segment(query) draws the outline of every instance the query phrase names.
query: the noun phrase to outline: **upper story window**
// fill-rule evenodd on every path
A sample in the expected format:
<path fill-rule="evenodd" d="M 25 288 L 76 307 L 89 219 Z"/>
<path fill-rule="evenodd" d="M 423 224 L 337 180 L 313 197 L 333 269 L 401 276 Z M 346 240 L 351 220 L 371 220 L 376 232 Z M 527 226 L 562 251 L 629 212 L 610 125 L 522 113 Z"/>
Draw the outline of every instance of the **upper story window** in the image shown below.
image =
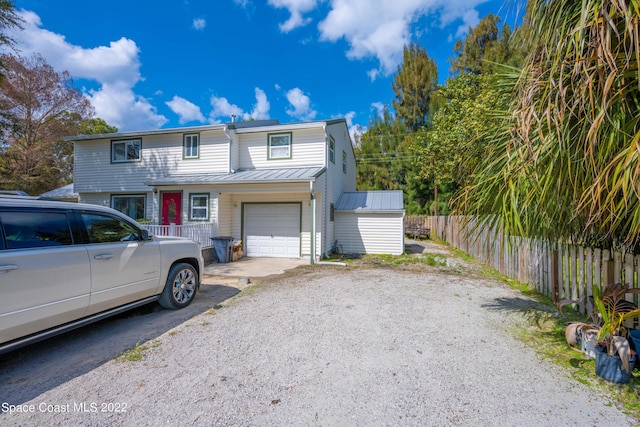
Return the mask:
<path fill-rule="evenodd" d="M 333 137 L 330 137 L 329 144 L 329 159 L 331 162 L 335 164 L 335 141 Z"/>
<path fill-rule="evenodd" d="M 183 153 L 183 157 L 186 159 L 199 158 L 199 134 L 189 134 L 184 136 L 184 141 L 183 146 L 184 148 Z"/>
<path fill-rule="evenodd" d="M 343 173 L 347 174 L 347 155 L 345 151 L 343 151 L 342 154 L 342 165 Z"/>
<path fill-rule="evenodd" d="M 270 134 L 268 137 L 268 159 L 290 159 L 291 157 L 292 133 L 283 133 L 281 134 Z"/>
<path fill-rule="evenodd" d="M 141 160 L 141 139 L 134 139 L 132 140 L 128 140 L 112 141 L 111 158 L 111 162 L 133 162 Z"/>

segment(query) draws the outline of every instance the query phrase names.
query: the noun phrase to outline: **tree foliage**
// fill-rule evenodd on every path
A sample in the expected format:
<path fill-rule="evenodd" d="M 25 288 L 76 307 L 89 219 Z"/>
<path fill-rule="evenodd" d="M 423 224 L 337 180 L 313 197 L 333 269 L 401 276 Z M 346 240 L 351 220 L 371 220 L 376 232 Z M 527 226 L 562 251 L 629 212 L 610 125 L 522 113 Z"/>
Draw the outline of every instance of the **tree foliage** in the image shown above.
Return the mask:
<path fill-rule="evenodd" d="M 0 83 L 0 124 L 3 134 L 3 142 L 0 148 L 0 188 L 24 190 L 30 194 L 38 194 L 55 188 L 71 180 L 72 162 L 72 145 L 62 140 L 63 136 L 76 134 L 81 124 L 92 116 L 94 111 L 87 98 L 72 86 L 72 81 L 68 72 L 57 73 L 39 54 L 26 58 L 4 55 L 1 59 L 6 68 L 6 76 Z"/>
<path fill-rule="evenodd" d="M 452 74 L 468 73 L 477 75 L 485 73 L 495 73 L 503 65 L 519 67 L 523 62 L 527 52 L 526 45 L 529 41 L 529 25 L 527 21 L 514 32 L 507 24 L 500 26 L 501 19 L 495 15 L 489 14 L 481 19 L 477 26 L 469 29 L 464 41 L 458 40 L 454 47 L 455 56 L 451 61 L 451 70 Z"/>
<path fill-rule="evenodd" d="M 22 24 L 23 20 L 17 15 L 12 1 L 4 0 L 0 0 L 0 46 L 7 46 L 10 48 L 15 48 L 15 41 L 7 33 L 8 30 L 15 29 L 22 29 Z M 0 61 L 0 78 L 3 74 L 2 70 L 4 67 Z"/>
<path fill-rule="evenodd" d="M 616 244 L 637 245 L 640 238 L 640 136 L 640 78 L 639 3 L 613 0 L 551 1 L 530 1 L 531 21 L 535 43 L 520 75 L 505 82 L 513 88 L 512 107 L 504 113 L 502 132 L 496 135 L 473 183 L 459 200 L 459 205 L 465 212 L 486 215 L 500 221 L 510 233 L 555 241 L 559 238 L 596 244 Z"/>
<path fill-rule="evenodd" d="M 433 93 L 437 87 L 438 78 L 437 67 L 434 60 L 430 58 L 425 50 L 416 44 L 412 43 L 404 47 L 403 58 L 403 63 L 399 66 L 392 85 L 395 96 L 392 106 L 396 113 L 397 118 L 404 123 L 408 130 L 416 131 L 428 124 L 431 99 Z"/>
<path fill-rule="evenodd" d="M 91 135 L 102 134 L 117 133 L 119 128 L 110 125 L 105 121 L 100 118 L 96 117 L 85 120 L 81 123 L 78 129 L 77 133 L 81 135 Z"/>

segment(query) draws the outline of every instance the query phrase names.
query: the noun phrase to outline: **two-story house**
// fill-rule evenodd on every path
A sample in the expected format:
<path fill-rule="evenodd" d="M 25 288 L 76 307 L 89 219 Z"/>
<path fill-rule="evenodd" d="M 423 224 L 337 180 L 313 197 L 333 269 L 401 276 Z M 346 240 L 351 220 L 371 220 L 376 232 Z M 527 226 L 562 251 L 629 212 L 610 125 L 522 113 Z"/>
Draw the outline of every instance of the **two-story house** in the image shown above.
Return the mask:
<path fill-rule="evenodd" d="M 248 256 L 297 257 L 310 258 L 312 262 L 331 252 L 336 240 L 335 207 L 341 195 L 356 192 L 356 163 L 346 120 L 334 120 L 281 124 L 274 120 L 240 122 L 202 126 L 96 135 L 83 135 L 67 138 L 74 143 L 74 190 L 80 202 L 98 204 L 113 207 L 136 219 L 144 218 L 158 224 L 211 223 L 213 236 L 230 236 L 243 242 L 244 252 Z"/>

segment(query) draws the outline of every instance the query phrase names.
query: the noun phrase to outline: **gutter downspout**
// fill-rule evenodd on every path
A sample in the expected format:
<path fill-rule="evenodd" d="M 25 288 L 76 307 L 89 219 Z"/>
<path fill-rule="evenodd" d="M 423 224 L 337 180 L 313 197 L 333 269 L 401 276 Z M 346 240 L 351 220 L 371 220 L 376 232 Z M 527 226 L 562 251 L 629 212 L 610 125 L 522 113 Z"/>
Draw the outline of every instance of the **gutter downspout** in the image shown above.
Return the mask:
<path fill-rule="evenodd" d="M 314 181 L 310 181 L 310 202 L 311 216 L 310 239 L 310 263 L 311 265 L 315 264 L 316 252 L 316 201 L 314 187 Z"/>
<path fill-rule="evenodd" d="M 228 150 L 228 173 L 234 173 L 235 171 L 236 170 L 232 168 L 232 149 L 233 137 L 228 133 L 229 129 L 227 125 L 225 125 L 224 129 L 224 133 L 227 138 L 229 139 Z"/>

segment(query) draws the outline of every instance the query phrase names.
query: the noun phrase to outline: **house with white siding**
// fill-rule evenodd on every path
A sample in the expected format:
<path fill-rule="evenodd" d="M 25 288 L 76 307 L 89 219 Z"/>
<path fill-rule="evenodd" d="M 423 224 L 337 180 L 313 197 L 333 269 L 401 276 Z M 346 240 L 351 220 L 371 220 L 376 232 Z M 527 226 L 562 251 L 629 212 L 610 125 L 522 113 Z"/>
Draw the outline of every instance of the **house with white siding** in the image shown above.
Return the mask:
<path fill-rule="evenodd" d="M 356 165 L 352 142 L 345 119 L 332 120 L 282 124 L 275 120 L 250 121 L 201 126 L 95 135 L 81 135 L 65 139 L 74 143 L 74 190 L 80 202 L 110 206 L 136 219 L 163 225 L 210 224 L 212 236 L 229 236 L 236 240 L 242 240 L 245 256 L 308 258 L 313 262 L 330 253 L 336 242 L 335 206 L 342 193 L 356 191 Z"/>

